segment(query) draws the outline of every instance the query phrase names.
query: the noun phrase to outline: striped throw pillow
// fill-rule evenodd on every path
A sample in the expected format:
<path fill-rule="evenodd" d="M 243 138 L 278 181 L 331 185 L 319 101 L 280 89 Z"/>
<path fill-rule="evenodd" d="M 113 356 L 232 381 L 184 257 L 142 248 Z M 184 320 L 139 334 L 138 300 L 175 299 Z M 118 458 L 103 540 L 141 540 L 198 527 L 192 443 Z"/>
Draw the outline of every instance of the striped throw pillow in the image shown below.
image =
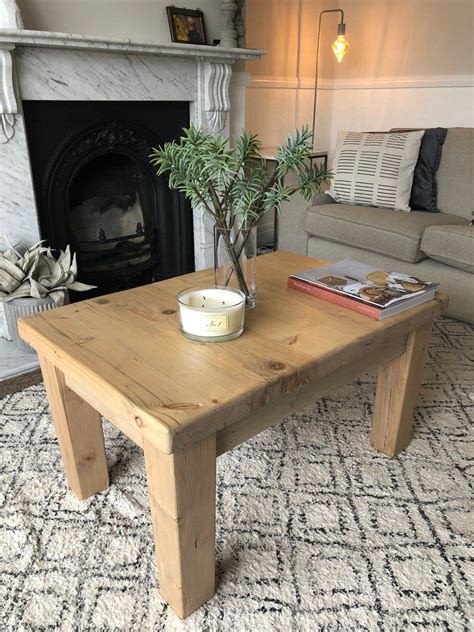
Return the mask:
<path fill-rule="evenodd" d="M 408 132 L 374 133 L 339 132 L 332 170 L 334 174 L 329 193 L 337 202 L 351 204 L 381 207 L 405 211 L 411 211 L 409 203 L 415 167 L 424 130 Z"/>

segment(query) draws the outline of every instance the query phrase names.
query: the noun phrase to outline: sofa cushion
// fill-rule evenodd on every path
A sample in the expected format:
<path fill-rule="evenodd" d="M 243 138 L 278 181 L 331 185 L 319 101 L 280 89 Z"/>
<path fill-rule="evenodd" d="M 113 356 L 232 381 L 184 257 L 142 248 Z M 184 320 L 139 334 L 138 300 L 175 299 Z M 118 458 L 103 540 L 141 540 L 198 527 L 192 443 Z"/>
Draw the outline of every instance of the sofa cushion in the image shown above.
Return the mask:
<path fill-rule="evenodd" d="M 326 204 L 311 207 L 307 210 L 304 221 L 304 228 L 309 233 L 336 242 L 354 246 L 409 262 L 417 262 L 427 257 L 420 248 L 420 244 L 425 228 L 431 225 L 456 224 L 466 224 L 466 219 L 442 213 L 428 213 L 421 211 L 414 211 L 408 213 L 380 208 L 341 204 Z"/>
<path fill-rule="evenodd" d="M 439 127 L 426 129 L 421 141 L 420 150 L 415 168 L 410 200 L 410 208 L 417 210 L 424 210 L 432 212 L 437 212 L 437 186 L 435 175 L 440 163 L 442 152 L 442 146 L 446 138 L 448 129 Z M 390 132 L 400 132 L 413 131 L 413 128 L 409 129 L 392 128 Z"/>
<path fill-rule="evenodd" d="M 332 169 L 334 176 L 331 182 L 329 193 L 338 203 L 368 205 L 410 211 L 409 203 L 414 174 L 424 130 L 399 133 L 373 133 L 339 132 Z"/>
<path fill-rule="evenodd" d="M 440 284 L 439 290 L 449 295 L 447 315 L 460 320 L 464 320 L 474 324 L 474 294 L 472 290 L 474 277 L 469 273 L 444 264 L 429 258 L 417 263 L 409 263 L 364 250 L 318 238 L 314 236 L 310 236 L 307 241 L 306 254 L 311 257 L 328 261 L 338 261 L 348 258 L 360 261 L 372 266 L 376 267 L 380 270 L 401 272 L 413 276 Z"/>
<path fill-rule="evenodd" d="M 469 272 L 474 273 L 474 227 L 469 225 L 450 225 L 446 226 L 431 226 L 426 229 L 423 235 L 421 246 L 422 251 L 430 258 L 453 267 Z"/>
<path fill-rule="evenodd" d="M 410 200 L 410 205 L 411 209 L 424 210 L 433 212 L 437 211 L 437 195 L 435 175 L 440 163 L 442 152 L 442 146 L 446 138 L 448 130 L 444 128 L 434 128 L 426 130 L 422 139 L 419 156 L 415 168 Z"/>
<path fill-rule="evenodd" d="M 467 219 L 471 219 L 474 209 L 474 128 L 449 128 L 443 148 L 440 164 L 436 176 L 438 209 L 443 212 L 462 216 Z"/>

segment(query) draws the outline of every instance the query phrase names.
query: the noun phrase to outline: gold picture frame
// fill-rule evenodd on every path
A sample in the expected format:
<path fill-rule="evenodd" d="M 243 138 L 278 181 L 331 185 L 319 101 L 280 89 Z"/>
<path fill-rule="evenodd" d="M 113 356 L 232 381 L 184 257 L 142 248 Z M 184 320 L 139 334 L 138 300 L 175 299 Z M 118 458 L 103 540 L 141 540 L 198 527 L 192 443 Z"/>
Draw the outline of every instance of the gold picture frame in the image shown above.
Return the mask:
<path fill-rule="evenodd" d="M 173 6 L 166 7 L 172 41 L 176 43 L 195 44 L 208 45 L 203 12 L 200 10 L 194 10 L 183 8 L 178 8 Z"/>

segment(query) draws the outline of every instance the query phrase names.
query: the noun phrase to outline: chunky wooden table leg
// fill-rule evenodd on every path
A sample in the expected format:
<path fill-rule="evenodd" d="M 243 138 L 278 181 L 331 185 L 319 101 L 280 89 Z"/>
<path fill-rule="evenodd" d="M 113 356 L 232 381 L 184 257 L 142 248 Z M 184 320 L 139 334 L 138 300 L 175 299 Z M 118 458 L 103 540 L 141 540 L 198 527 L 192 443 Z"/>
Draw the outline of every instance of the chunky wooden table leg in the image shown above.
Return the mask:
<path fill-rule="evenodd" d="M 165 454 L 154 445 L 152 438 L 145 437 L 144 450 L 161 594 L 179 617 L 185 618 L 211 598 L 215 591 L 215 505 L 216 483 L 216 439 L 214 435 L 187 448 L 171 454 Z"/>
<path fill-rule="evenodd" d="M 390 456 L 395 456 L 409 445 L 411 440 L 413 415 L 423 374 L 424 363 L 430 337 L 432 324 L 431 322 L 410 333 L 405 352 L 379 369 L 371 438 L 372 446 Z"/>
<path fill-rule="evenodd" d="M 62 456 L 63 463 L 68 484 L 72 490 L 81 500 L 107 488 L 109 483 L 101 418 L 100 414 L 71 390 L 66 385 L 64 374 L 48 361 L 40 356 L 40 363 L 45 386 Z"/>

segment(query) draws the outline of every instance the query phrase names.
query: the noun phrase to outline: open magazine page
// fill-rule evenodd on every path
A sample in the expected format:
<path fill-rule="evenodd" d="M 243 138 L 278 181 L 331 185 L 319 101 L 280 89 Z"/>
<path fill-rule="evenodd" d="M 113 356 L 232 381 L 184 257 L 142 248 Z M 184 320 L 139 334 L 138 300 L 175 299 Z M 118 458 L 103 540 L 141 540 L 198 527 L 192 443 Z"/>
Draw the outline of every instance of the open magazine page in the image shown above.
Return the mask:
<path fill-rule="evenodd" d="M 313 268 L 291 275 L 294 277 L 344 295 L 349 295 L 364 302 L 384 308 L 404 300 L 435 290 L 437 285 L 402 273 L 381 271 L 373 267 L 350 259 L 346 259 L 337 263 L 319 268 Z"/>

